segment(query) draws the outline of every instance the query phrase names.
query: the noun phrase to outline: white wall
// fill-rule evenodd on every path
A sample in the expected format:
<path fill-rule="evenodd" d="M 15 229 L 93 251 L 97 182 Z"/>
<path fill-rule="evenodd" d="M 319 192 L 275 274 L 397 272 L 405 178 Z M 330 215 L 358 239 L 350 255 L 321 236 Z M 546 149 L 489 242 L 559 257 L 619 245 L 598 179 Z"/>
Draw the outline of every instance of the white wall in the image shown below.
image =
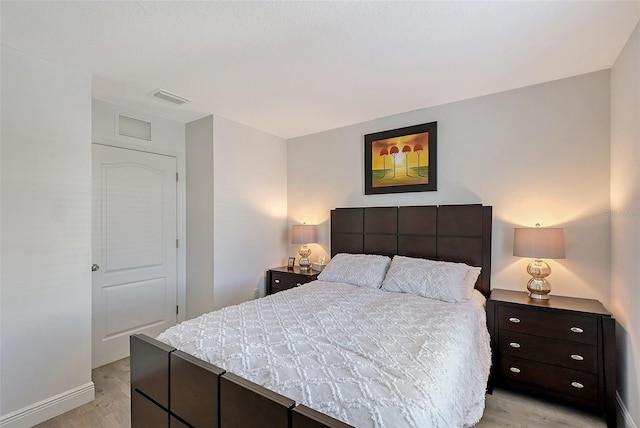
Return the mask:
<path fill-rule="evenodd" d="M 193 318 L 209 311 L 213 308 L 213 266 L 214 262 L 213 203 L 214 192 L 213 167 L 213 115 L 186 124 L 187 209 L 187 318 Z"/>
<path fill-rule="evenodd" d="M 214 169 L 214 309 L 255 298 L 255 288 L 260 295 L 264 295 L 264 274 L 267 269 L 285 264 L 286 251 L 287 201 L 287 145 L 285 140 L 214 115 L 213 131 L 214 135 Z"/>
<path fill-rule="evenodd" d="M 186 181 L 185 141 L 185 124 L 121 106 L 94 99 L 92 99 L 92 142 L 96 143 L 172 156 L 176 158 L 177 172 L 183 179 L 178 182 L 177 193 L 177 220 L 178 226 L 177 237 L 183 244 L 178 249 L 177 274 L 177 286 L 178 290 L 177 303 L 181 309 L 178 318 L 178 322 L 187 318 L 186 303 Z M 151 141 L 118 135 L 118 115 L 122 115 L 151 123 Z"/>
<path fill-rule="evenodd" d="M 635 29 L 611 71 L 611 235 L 611 308 L 618 322 L 617 329 L 619 384 L 618 389 L 621 397 L 636 426 L 640 426 L 640 312 L 638 306 L 640 299 L 640 104 L 640 24 Z"/>
<path fill-rule="evenodd" d="M 512 239 L 514 226 L 561 226 L 565 228 L 567 259 L 551 261 L 553 294 L 596 298 L 609 305 L 609 208 L 609 71 L 603 71 L 524 88 L 392 116 L 343 128 L 288 140 L 288 216 L 291 223 L 305 222 L 321 224 L 320 243 L 312 246 L 312 260 L 330 250 L 329 221 L 330 208 L 343 207 L 481 203 L 493 206 L 493 261 L 492 287 L 525 291 L 527 260 L 512 256 Z M 438 121 L 438 192 L 428 192 L 364 196 L 363 135 L 432 121 Z M 296 246 L 289 245 L 289 255 L 296 255 Z"/>
<path fill-rule="evenodd" d="M 2 46 L 1 187 L 1 234 L 0 367 L 0 425 L 21 427 L 33 425 L 93 399 L 94 389 L 91 379 L 91 139 L 91 76 L 14 51 Z"/>

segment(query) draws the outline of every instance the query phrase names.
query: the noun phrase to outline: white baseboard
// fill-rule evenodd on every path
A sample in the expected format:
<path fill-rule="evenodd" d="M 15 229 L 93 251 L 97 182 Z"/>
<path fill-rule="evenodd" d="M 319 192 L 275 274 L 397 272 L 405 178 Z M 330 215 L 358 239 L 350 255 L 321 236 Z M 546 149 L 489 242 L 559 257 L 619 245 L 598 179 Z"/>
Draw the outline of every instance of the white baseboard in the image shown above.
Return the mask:
<path fill-rule="evenodd" d="M 623 421 L 618 421 L 618 426 L 621 426 L 625 428 L 638 428 L 628 411 L 618 392 L 616 392 L 616 401 L 619 412 L 618 414 L 622 416 Z"/>
<path fill-rule="evenodd" d="M 0 428 L 21 428 L 30 427 L 50 419 L 91 401 L 95 398 L 95 387 L 93 381 L 83 385 L 34 404 L 9 414 L 0 416 Z"/>

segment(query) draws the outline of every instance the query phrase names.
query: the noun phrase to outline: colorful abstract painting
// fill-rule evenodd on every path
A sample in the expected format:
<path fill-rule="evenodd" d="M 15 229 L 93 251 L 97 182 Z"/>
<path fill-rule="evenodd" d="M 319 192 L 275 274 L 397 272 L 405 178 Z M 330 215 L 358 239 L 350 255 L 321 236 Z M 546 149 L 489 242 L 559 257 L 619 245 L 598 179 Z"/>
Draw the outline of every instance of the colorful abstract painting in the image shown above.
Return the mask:
<path fill-rule="evenodd" d="M 365 194 L 389 193 L 423 191 L 436 191 L 436 159 L 437 137 L 437 122 L 429 123 L 365 135 Z"/>

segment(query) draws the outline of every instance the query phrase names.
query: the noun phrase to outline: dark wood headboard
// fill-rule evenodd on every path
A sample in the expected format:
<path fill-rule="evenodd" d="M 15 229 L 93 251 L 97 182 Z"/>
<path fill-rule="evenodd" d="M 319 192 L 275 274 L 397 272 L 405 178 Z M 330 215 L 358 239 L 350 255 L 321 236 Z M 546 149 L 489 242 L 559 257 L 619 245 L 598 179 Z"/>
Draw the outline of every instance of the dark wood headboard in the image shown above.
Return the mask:
<path fill-rule="evenodd" d="M 413 206 L 401 207 L 337 208 L 331 211 L 331 256 L 341 253 L 363 254 L 398 255 L 464 263 L 483 268 L 475 287 L 487 297 L 490 293 L 492 212 L 492 206 L 470 205 Z"/>

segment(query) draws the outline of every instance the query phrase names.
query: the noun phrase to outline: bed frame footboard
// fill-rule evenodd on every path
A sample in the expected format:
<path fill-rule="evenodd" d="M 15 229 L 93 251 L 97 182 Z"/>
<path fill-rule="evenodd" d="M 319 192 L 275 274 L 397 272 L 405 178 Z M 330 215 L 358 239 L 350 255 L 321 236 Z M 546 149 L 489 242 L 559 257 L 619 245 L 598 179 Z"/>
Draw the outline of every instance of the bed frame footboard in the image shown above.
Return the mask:
<path fill-rule="evenodd" d="M 288 427 L 289 413 L 295 405 L 295 401 L 245 379 L 232 373 L 227 372 L 222 376 L 220 385 L 221 389 L 221 399 L 220 403 L 221 419 L 220 428 L 251 427 L 259 428 L 282 427 Z"/>
<path fill-rule="evenodd" d="M 219 426 L 220 417 L 219 406 L 220 377 L 225 373 L 223 369 L 205 362 L 181 351 L 177 350 L 171 354 L 170 363 L 170 401 L 169 412 L 180 419 L 198 427 L 214 427 Z"/>
<path fill-rule="evenodd" d="M 168 424 L 168 415 L 166 411 L 169 406 L 169 370 L 170 356 L 174 348 L 143 335 L 136 335 L 130 337 L 130 350 L 131 396 L 132 426 L 163 426 L 158 424 Z"/>
<path fill-rule="evenodd" d="M 335 419 L 322 413 L 312 409 L 304 405 L 300 404 L 291 410 L 292 420 L 291 428 L 323 428 L 327 427 L 334 428 L 349 428 L 351 426 L 341 421 Z"/>
<path fill-rule="evenodd" d="M 349 425 L 302 405 L 296 406 L 294 401 L 270 390 L 142 334 L 130 335 L 130 343 L 132 428 L 163 427 L 180 428 L 184 427 L 255 428 L 349 428 Z"/>

